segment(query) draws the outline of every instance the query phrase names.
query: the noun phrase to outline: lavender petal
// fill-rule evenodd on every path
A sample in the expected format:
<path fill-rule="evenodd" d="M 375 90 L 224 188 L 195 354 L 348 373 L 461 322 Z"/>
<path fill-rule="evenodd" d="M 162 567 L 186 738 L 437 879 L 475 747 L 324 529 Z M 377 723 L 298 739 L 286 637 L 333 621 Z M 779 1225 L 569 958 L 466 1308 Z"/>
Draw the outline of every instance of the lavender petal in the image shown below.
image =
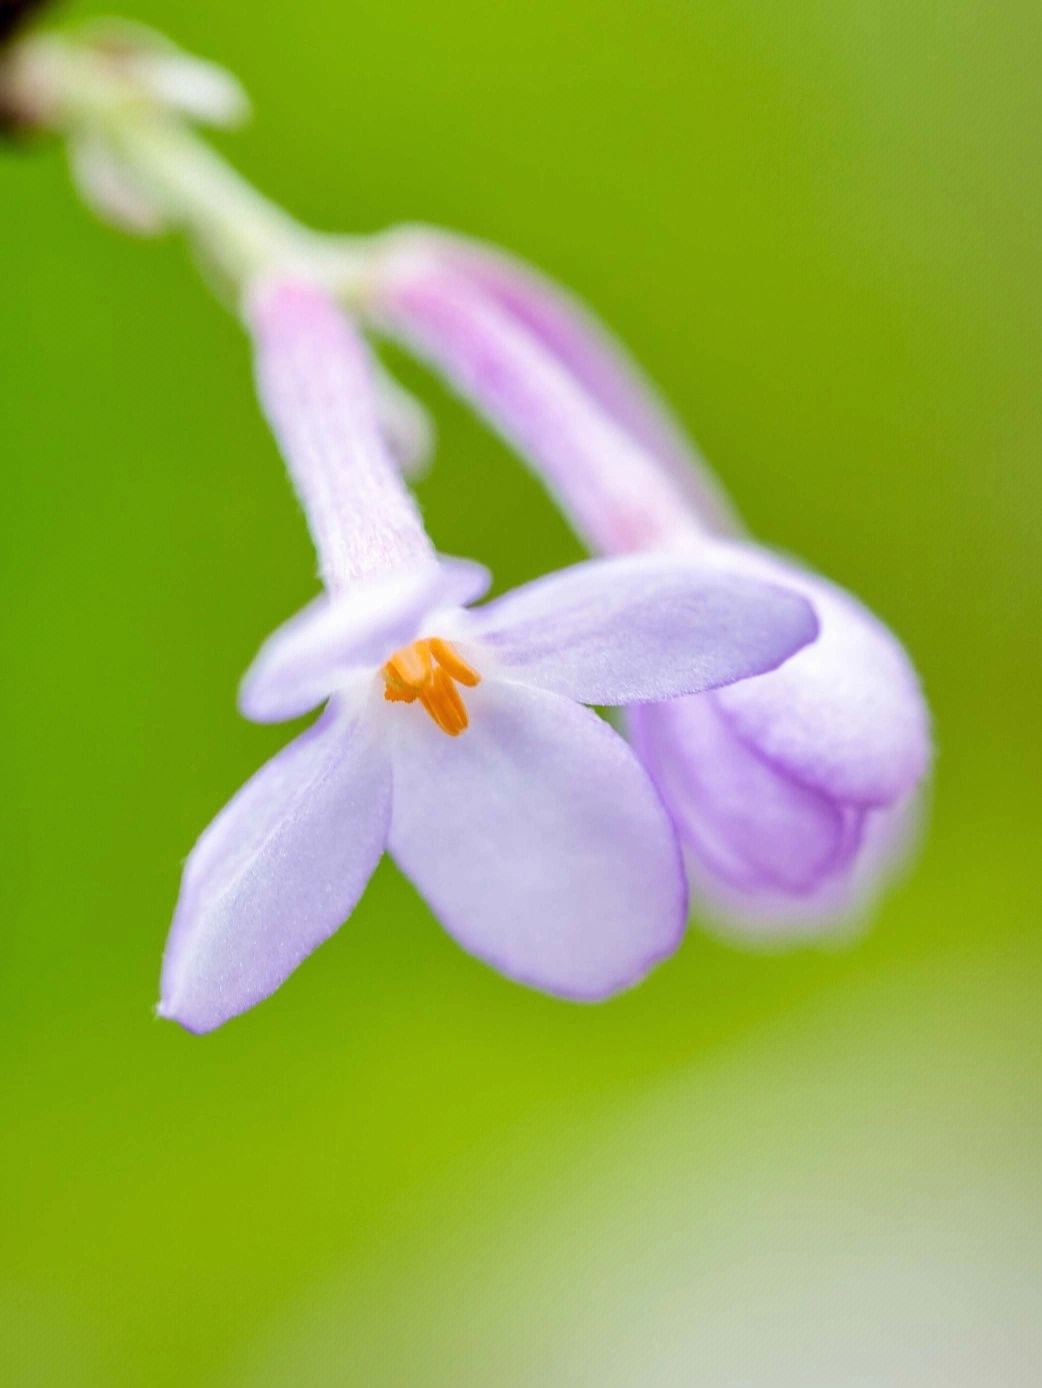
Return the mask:
<path fill-rule="evenodd" d="M 791 585 L 812 602 L 822 624 L 818 640 L 777 670 L 720 693 L 718 703 L 740 738 L 802 781 L 848 802 L 884 807 L 910 792 L 928 772 L 932 752 L 929 716 L 917 676 L 899 640 L 849 593 L 765 552 L 747 547 L 743 563 L 748 573 Z"/>
<path fill-rule="evenodd" d="M 474 612 L 472 629 L 477 644 L 491 651 L 501 677 L 532 684 L 588 704 L 621 704 L 664 699 L 699 692 L 772 669 L 815 638 L 818 624 L 810 604 L 787 588 L 734 573 L 688 555 L 650 554 L 588 561 L 524 585 Z"/>
<path fill-rule="evenodd" d="M 740 742 L 721 714 L 712 695 L 631 708 L 626 718 L 634 746 L 673 815 L 683 841 L 712 874 L 733 888 L 805 897 L 844 866 L 857 846 L 844 807 L 822 793 L 794 780 Z"/>
<path fill-rule="evenodd" d="M 686 918 L 685 886 L 673 829 L 650 782 L 627 745 L 596 715 L 556 695 L 487 680 L 466 693 L 471 725 L 457 738 L 446 737 L 411 706 L 395 705 L 392 750 L 395 784 L 389 849 L 447 929 L 463 947 L 513 979 L 562 997 L 600 999 L 632 984 L 679 945 Z"/>
<path fill-rule="evenodd" d="M 164 956 L 159 1013 L 196 1033 L 207 1032 L 271 994 L 308 955 L 340 926 L 359 899 L 384 849 L 390 813 L 390 774 L 388 762 L 364 718 L 336 707 L 273 758 L 245 784 L 203 834 L 187 859 L 180 896 Z"/>

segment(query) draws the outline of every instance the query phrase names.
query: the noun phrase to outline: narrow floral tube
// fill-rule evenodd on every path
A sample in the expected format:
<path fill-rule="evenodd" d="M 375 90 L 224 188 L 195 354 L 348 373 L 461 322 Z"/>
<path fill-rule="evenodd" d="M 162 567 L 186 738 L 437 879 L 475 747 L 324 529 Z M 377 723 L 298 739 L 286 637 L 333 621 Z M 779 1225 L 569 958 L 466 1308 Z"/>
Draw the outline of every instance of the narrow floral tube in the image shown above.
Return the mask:
<path fill-rule="evenodd" d="M 661 396 L 620 342 L 575 297 L 510 254 L 483 243 L 432 227 L 406 227 L 391 234 L 392 252 L 408 259 L 420 254 L 481 292 L 483 298 L 530 332 L 625 434 L 651 454 L 686 500 L 699 525 L 712 533 L 731 535 L 741 532 L 741 521 L 719 483 L 700 458 Z"/>
<path fill-rule="evenodd" d="M 455 267 L 404 239 L 396 240 L 373 272 L 367 304 L 373 323 L 438 370 L 459 393 L 490 420 L 524 456 L 537 463 L 542 475 L 589 546 L 612 554 L 645 548 L 703 529 L 676 478 L 618 420 L 569 368 L 516 316 Z"/>
<path fill-rule="evenodd" d="M 543 479 L 582 538 L 604 552 L 662 549 L 710 555 L 752 575 L 790 585 L 812 602 L 822 624 L 818 640 L 776 670 L 694 698 L 627 709 L 631 739 L 674 816 L 698 896 L 726 925 L 754 938 L 817 933 L 857 914 L 893 873 L 913 840 L 918 792 L 932 761 L 929 717 L 914 669 L 897 639 L 851 595 L 766 549 L 726 534 L 728 509 L 716 488 L 685 488 L 681 439 L 624 355 L 571 298 L 509 257 L 419 228 L 392 238 L 371 277 L 367 308 L 372 325 L 429 363 L 513 445 Z M 697 480 L 706 476 L 692 449 L 688 464 Z"/>
<path fill-rule="evenodd" d="M 412 498 L 403 487 L 382 435 L 373 372 L 366 348 L 340 315 L 324 311 L 324 300 L 309 289 L 292 285 L 255 287 L 246 304 L 246 319 L 257 347 L 255 363 L 259 399 L 289 467 L 318 552 L 321 575 L 327 588 L 334 592 L 353 582 L 410 568 L 434 567 L 434 551 Z"/>

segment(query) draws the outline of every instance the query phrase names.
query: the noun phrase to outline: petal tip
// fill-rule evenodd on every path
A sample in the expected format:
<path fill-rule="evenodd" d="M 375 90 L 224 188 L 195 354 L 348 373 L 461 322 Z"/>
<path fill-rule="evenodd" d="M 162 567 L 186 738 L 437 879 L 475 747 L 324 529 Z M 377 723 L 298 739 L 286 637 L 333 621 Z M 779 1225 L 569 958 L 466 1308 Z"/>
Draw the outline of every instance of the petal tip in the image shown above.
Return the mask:
<path fill-rule="evenodd" d="M 685 904 L 681 918 L 667 940 L 658 946 L 625 972 L 609 982 L 569 991 L 563 991 L 556 995 L 568 1001 L 591 1005 L 608 1001 L 641 985 L 658 966 L 677 953 L 687 932 L 688 916 L 685 891 Z"/>
<path fill-rule="evenodd" d="M 236 707 L 241 716 L 251 722 L 262 725 L 282 722 L 295 715 L 287 712 L 287 706 L 273 696 L 272 682 L 264 665 L 254 664 L 241 679 L 236 696 Z M 301 713 L 309 712 L 308 708 L 302 708 Z"/>
<path fill-rule="evenodd" d="M 193 1018 L 174 1001 L 166 997 L 161 997 L 153 1009 L 154 1015 L 157 1019 L 175 1023 L 188 1033 L 194 1035 L 201 1035 L 213 1029 L 218 1023 L 203 1023 Z"/>

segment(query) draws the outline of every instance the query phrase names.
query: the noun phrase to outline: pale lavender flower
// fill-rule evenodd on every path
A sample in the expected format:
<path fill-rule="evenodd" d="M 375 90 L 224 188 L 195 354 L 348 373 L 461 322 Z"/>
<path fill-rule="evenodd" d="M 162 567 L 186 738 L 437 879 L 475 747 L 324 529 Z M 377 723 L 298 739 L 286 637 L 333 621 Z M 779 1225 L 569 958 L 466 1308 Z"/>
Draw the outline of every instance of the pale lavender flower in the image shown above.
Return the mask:
<path fill-rule="evenodd" d="M 819 639 L 777 670 L 698 697 L 628 710 L 631 737 L 680 829 L 694 883 L 706 901 L 765 938 L 776 928 L 812 932 L 858 909 L 891 872 L 914 835 L 918 789 L 931 761 L 928 715 L 914 670 L 897 639 L 849 593 L 760 547 L 737 540 L 738 528 L 713 481 L 659 401 L 618 347 L 573 300 L 522 265 L 485 247 L 431 230 L 417 229 L 391 235 L 373 270 L 366 304 L 371 325 L 403 344 L 440 372 L 537 469 L 581 536 L 595 549 L 613 552 L 658 549 L 709 557 L 756 577 L 789 585 L 811 600 L 822 624 Z"/>
<path fill-rule="evenodd" d="M 597 999 L 634 982 L 678 944 L 686 919 L 686 892 L 673 827 L 646 772 L 622 738 L 584 704 L 623 704 L 701 692 L 776 666 L 817 635 L 811 605 L 782 586 L 730 572 L 717 556 L 633 556 L 582 564 L 524 586 L 476 610 L 464 610 L 489 584 L 483 568 L 436 556 L 380 434 L 370 363 L 348 323 L 320 293 L 302 286 L 274 285 L 253 296 L 247 315 L 256 346 L 259 395 L 287 460 L 316 542 L 326 592 L 270 639 L 244 681 L 241 700 L 246 715 L 262 721 L 290 718 L 325 702 L 320 719 L 249 780 L 203 835 L 188 858 L 163 967 L 160 1014 L 206 1032 L 265 997 L 349 915 L 386 847 L 460 944 L 511 977 L 568 998 Z"/>

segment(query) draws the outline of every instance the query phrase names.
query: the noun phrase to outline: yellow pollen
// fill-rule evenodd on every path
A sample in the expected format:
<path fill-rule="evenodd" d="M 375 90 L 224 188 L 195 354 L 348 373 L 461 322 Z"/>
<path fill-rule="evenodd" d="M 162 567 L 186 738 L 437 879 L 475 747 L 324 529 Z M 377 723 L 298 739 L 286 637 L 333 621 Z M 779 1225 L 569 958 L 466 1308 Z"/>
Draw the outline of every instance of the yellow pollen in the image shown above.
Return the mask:
<path fill-rule="evenodd" d="M 451 736 L 458 736 L 468 725 L 468 714 L 456 683 L 472 688 L 480 682 L 480 675 L 468 665 L 450 644 L 437 637 L 416 641 L 396 652 L 381 670 L 385 683 L 384 698 L 389 701 L 411 703 L 418 700 L 437 726 Z"/>

